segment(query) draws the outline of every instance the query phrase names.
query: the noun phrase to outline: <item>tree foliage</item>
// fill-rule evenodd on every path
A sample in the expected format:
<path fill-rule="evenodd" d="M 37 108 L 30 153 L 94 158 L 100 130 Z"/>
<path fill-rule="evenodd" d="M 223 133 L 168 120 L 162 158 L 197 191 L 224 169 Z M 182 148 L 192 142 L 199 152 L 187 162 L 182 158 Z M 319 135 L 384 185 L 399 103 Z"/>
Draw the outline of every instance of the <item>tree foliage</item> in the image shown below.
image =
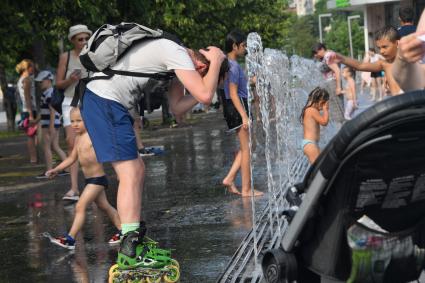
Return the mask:
<path fill-rule="evenodd" d="M 348 25 L 347 20 L 340 18 L 332 22 L 330 31 L 326 33 L 325 37 L 325 41 L 328 48 L 342 53 L 348 56 L 350 55 L 349 44 L 349 40 Z M 364 36 L 363 29 L 361 29 L 359 25 L 358 20 L 351 20 L 351 33 L 352 35 L 353 53 L 355 59 L 358 55 L 363 56 L 364 52 Z"/>
<path fill-rule="evenodd" d="M 0 26 L 0 32 L 3 36 L 0 42 L 0 64 L 6 68 L 10 77 L 13 73 L 14 67 L 21 59 L 26 58 L 34 59 L 41 69 L 47 66 L 56 67 L 59 51 L 58 45 L 65 42 L 65 48 L 71 48 L 66 37 L 69 26 L 80 23 L 86 24 L 90 29 L 94 30 L 104 23 L 116 24 L 123 21 L 140 23 L 153 28 L 160 28 L 177 35 L 184 41 L 186 45 L 195 48 L 201 48 L 210 45 L 223 46 L 225 35 L 231 30 L 236 28 L 246 32 L 257 31 L 262 37 L 264 46 L 284 49 L 289 53 L 294 53 L 304 56 L 310 56 L 310 49 L 313 43 L 317 41 L 318 33 L 317 23 L 318 13 L 326 12 L 326 0 L 320 0 L 316 6 L 316 14 L 311 16 L 299 17 L 286 10 L 287 0 L 256 1 L 252 0 L 218 0 L 212 1 L 192 0 L 51 0 L 47 2 L 43 0 L 24 0 L 18 1 L 4 0 L 0 12 L 0 16 L 4 24 Z M 347 54 L 346 24 L 343 14 L 336 17 L 329 34 L 325 37 L 328 44 L 337 51 Z M 353 22 L 355 51 L 361 49 L 357 34 L 358 26 Z"/>

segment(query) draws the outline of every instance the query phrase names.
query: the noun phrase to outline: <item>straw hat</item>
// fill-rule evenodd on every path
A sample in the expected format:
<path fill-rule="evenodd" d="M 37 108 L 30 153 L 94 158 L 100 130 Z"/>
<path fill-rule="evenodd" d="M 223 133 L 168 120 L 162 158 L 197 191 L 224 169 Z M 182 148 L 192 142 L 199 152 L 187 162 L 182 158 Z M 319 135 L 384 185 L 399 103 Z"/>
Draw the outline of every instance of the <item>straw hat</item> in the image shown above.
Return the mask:
<path fill-rule="evenodd" d="M 71 26 L 69 29 L 68 39 L 70 40 L 76 35 L 80 33 L 86 33 L 90 35 L 90 36 L 92 35 L 92 31 L 88 29 L 89 28 L 85 25 L 79 24 L 77 25 Z"/>

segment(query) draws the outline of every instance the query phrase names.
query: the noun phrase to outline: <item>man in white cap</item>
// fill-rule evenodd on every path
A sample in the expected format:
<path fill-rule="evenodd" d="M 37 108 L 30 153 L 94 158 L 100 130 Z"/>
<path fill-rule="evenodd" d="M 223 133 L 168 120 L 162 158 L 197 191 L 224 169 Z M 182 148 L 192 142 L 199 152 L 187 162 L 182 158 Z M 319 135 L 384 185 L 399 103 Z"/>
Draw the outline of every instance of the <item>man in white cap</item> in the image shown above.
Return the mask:
<path fill-rule="evenodd" d="M 92 33 L 86 25 L 79 24 L 70 27 L 69 30 L 68 38 L 75 48 L 60 55 L 57 69 L 56 86 L 59 89 L 64 90 L 64 95 L 65 97 L 62 106 L 63 123 L 66 133 L 66 138 L 68 149 L 68 153 L 71 153 L 73 148 L 76 135 L 71 127 L 70 115 L 71 103 L 74 93 L 75 87 L 80 79 L 87 76 L 86 69 L 80 64 L 79 55 L 82 49 L 87 42 Z M 79 197 L 78 180 L 78 162 L 71 166 L 71 188 L 62 199 L 77 201 Z"/>

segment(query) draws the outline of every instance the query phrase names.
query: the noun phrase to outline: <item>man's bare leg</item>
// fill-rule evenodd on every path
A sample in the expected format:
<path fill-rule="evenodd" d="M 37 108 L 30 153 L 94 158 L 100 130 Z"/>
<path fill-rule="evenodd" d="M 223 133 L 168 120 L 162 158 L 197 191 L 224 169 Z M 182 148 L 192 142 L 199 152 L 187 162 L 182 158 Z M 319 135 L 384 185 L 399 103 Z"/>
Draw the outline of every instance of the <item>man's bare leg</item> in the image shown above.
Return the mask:
<path fill-rule="evenodd" d="M 122 224 L 136 223 L 140 223 L 143 183 L 145 170 L 143 161 L 139 158 L 137 159 L 113 162 L 112 165 L 120 181 L 118 189 L 117 202 L 117 209 Z"/>

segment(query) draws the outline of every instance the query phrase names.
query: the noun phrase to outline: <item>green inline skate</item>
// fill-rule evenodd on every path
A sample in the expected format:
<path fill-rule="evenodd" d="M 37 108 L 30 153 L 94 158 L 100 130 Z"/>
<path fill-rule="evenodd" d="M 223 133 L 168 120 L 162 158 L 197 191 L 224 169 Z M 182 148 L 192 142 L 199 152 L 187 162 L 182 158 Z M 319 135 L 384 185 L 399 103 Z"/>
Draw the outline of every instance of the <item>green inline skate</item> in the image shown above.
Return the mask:
<path fill-rule="evenodd" d="M 171 258 L 171 251 L 158 248 L 158 243 L 151 239 L 144 236 L 146 229 L 143 223 L 140 229 L 137 231 L 130 232 L 126 234 L 122 242 L 118 256 L 117 263 L 110 268 L 109 273 L 109 283 L 127 282 L 138 283 L 157 283 L 162 282 L 173 283 L 178 281 L 180 277 L 179 265 L 177 261 Z"/>

